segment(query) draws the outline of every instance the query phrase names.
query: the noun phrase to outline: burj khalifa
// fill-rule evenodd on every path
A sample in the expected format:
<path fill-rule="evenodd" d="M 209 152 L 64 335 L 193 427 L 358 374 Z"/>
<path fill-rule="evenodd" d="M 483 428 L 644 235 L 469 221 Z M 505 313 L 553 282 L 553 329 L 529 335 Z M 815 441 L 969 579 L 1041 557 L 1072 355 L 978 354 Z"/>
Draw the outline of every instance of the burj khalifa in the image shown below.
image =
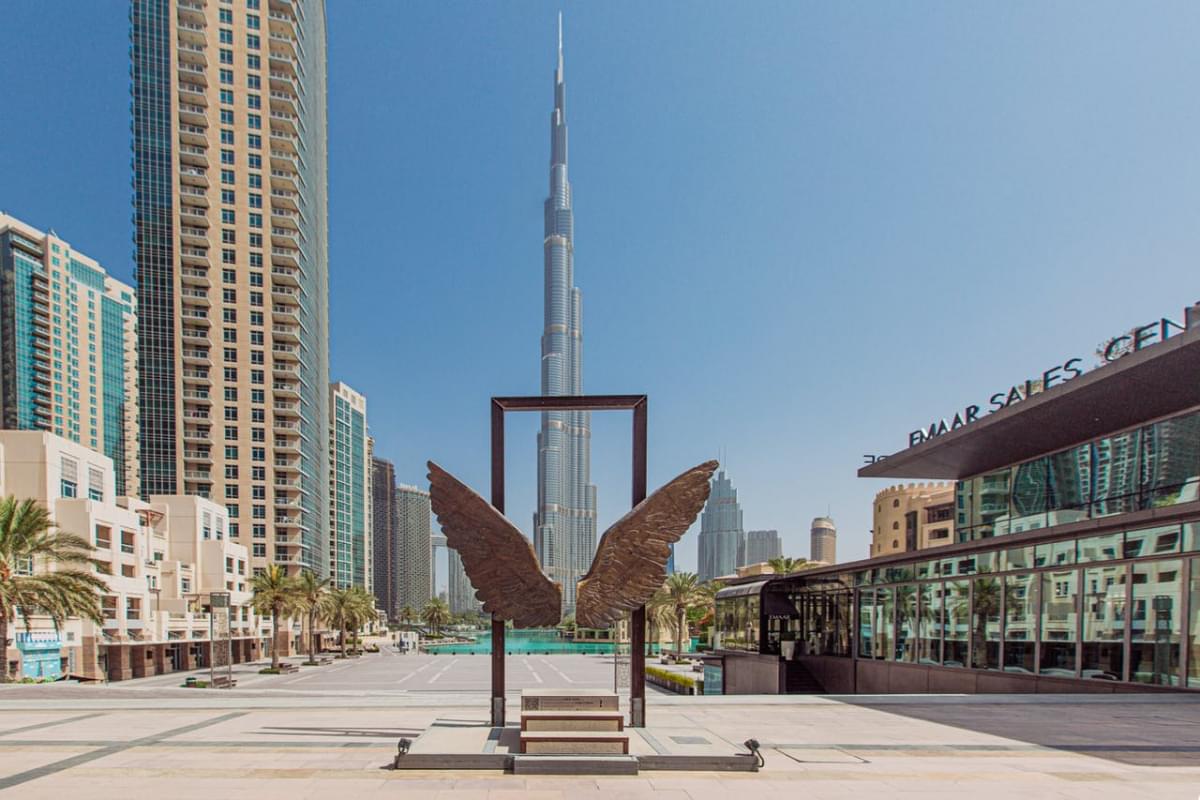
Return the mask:
<path fill-rule="evenodd" d="M 589 569 L 596 545 L 596 490 L 590 479 L 590 412 L 548 412 L 543 413 L 538 438 L 538 506 L 534 516 L 534 545 L 546 575 L 563 586 L 563 615 L 574 613 L 576 581 Z M 559 14 L 558 56 L 554 79 L 554 107 L 551 117 L 550 189 L 544 205 L 544 330 L 541 340 L 541 389 L 544 396 L 582 395 L 582 295 L 574 284 L 572 199 L 568 173 L 568 139 L 562 41 L 562 20 Z"/>

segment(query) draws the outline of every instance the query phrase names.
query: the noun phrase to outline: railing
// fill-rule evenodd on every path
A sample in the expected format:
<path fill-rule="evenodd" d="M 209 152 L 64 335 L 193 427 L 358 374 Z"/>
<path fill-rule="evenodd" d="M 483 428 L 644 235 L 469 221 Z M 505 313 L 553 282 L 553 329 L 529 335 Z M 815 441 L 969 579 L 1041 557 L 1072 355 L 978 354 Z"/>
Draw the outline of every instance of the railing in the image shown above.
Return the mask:
<path fill-rule="evenodd" d="M 135 548 L 133 544 L 127 543 L 122 542 L 120 549 L 122 553 L 131 554 L 135 553 Z"/>

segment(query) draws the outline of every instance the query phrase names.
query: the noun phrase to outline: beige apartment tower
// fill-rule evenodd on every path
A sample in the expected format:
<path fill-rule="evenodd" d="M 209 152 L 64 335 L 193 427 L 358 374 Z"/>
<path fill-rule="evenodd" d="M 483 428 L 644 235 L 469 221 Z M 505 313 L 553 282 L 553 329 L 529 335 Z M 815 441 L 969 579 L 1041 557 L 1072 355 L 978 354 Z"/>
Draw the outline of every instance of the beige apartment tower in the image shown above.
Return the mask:
<path fill-rule="evenodd" d="M 872 541 L 870 547 L 870 557 L 919 550 L 954 543 L 954 487 L 952 483 L 933 482 L 891 486 L 876 495 L 873 510 Z"/>
<path fill-rule="evenodd" d="M 823 564 L 836 564 L 836 525 L 830 517 L 818 517 L 813 520 L 810 531 L 810 561 L 819 562 Z"/>
<path fill-rule="evenodd" d="M 109 276 L 97 262 L 78 251 L 52 231 L 47 234 L 0 211 L 0 428 L 49 431 L 109 457 L 115 470 L 115 494 L 136 496 L 140 490 L 138 423 L 137 315 L 135 289 Z"/>
<path fill-rule="evenodd" d="M 196 494 L 226 505 L 231 537 L 249 548 L 254 571 L 277 562 L 294 574 L 305 567 L 329 576 L 329 436 L 325 12 L 321 0 L 132 0 L 131 32 L 134 186 L 138 287 L 142 494 Z"/>

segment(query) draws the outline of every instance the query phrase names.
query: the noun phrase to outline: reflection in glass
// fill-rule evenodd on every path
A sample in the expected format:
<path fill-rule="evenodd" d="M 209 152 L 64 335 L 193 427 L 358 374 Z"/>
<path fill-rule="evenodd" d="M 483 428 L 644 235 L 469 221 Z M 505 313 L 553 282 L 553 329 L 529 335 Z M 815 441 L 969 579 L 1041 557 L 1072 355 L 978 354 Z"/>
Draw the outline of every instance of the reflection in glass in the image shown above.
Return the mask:
<path fill-rule="evenodd" d="M 1076 643 L 1078 618 L 1076 608 L 1078 579 L 1076 570 L 1041 572 L 1041 650 L 1039 674 L 1062 677 L 1074 677 L 1076 670 Z"/>
<path fill-rule="evenodd" d="M 994 535 L 997 520 L 1005 521 L 1010 512 L 1009 497 L 1011 470 L 1007 468 L 971 479 L 972 520 L 972 539 L 988 538 Z"/>
<path fill-rule="evenodd" d="M 917 649 L 917 629 L 918 607 L 917 587 L 914 583 L 899 586 L 895 588 L 897 627 L 896 650 L 896 660 L 910 663 L 916 661 Z"/>
<path fill-rule="evenodd" d="M 973 580 L 972 615 L 972 667 L 979 669 L 998 669 L 1000 665 L 1000 642 L 1002 603 L 1004 583 L 999 577 L 984 577 Z"/>
<path fill-rule="evenodd" d="M 1078 540 L 1078 563 L 1088 563 L 1115 560 L 1122 557 L 1123 545 L 1123 534 L 1119 532 Z"/>
<path fill-rule="evenodd" d="M 1036 576 L 1031 574 L 1005 576 L 1005 590 L 1004 671 L 1031 673 L 1035 671 L 1035 644 L 1038 609 L 1036 588 L 1037 584 Z"/>
<path fill-rule="evenodd" d="M 1180 529 L 1179 525 L 1173 525 L 1125 532 L 1124 558 L 1136 558 L 1140 556 L 1145 556 L 1178 553 L 1180 545 Z"/>
<path fill-rule="evenodd" d="M 892 647 L 893 638 L 894 602 L 894 590 L 890 588 L 881 588 L 876 590 L 875 610 L 876 614 L 874 632 L 875 641 L 874 658 L 886 660 L 895 660 L 895 654 Z"/>
<path fill-rule="evenodd" d="M 1200 558 L 1192 558 L 1190 562 L 1191 575 L 1190 584 L 1190 622 L 1188 630 L 1189 653 L 1188 686 L 1194 688 L 1200 688 Z"/>
<path fill-rule="evenodd" d="M 1066 566 L 1074 563 L 1075 549 L 1075 539 L 1069 539 L 1045 544 L 1036 545 L 1035 565 L 1039 567 L 1054 566 Z"/>
<path fill-rule="evenodd" d="M 873 659 L 874 638 L 873 631 L 875 601 L 873 589 L 860 589 L 858 610 L 859 628 L 858 654 L 860 658 Z"/>
<path fill-rule="evenodd" d="M 1041 458 L 1019 465 L 1013 470 L 1011 490 L 1011 512 L 1008 519 L 997 519 L 996 524 L 996 534 L 1016 533 L 1045 527 L 1046 519 L 1048 484 L 1048 458 Z"/>
<path fill-rule="evenodd" d="M 1048 483 L 1049 492 L 1048 503 L 1048 525 L 1058 525 L 1087 518 L 1090 499 L 1090 485 L 1092 469 L 1092 445 L 1086 444 L 1048 457 L 1049 472 Z"/>
<path fill-rule="evenodd" d="M 1162 507 L 1200 499 L 1200 413 L 1154 423 L 1142 430 L 1142 489 L 1146 496 L 1145 503 L 1146 507 Z"/>
<path fill-rule="evenodd" d="M 1002 569 L 1007 570 L 1012 570 L 1031 569 L 1034 565 L 1034 548 L 1031 546 L 1025 547 L 1011 548 L 1003 552 L 1003 564 Z"/>
<path fill-rule="evenodd" d="M 970 583 L 967 579 L 945 582 L 944 610 L 945 624 L 944 628 L 943 661 L 944 666 L 963 667 L 967 665 L 971 618 L 970 611 Z"/>
<path fill-rule="evenodd" d="M 1186 552 L 1192 552 L 1200 550 L 1200 523 L 1188 523 L 1183 525 L 1183 550 Z"/>
<path fill-rule="evenodd" d="M 1126 592 L 1126 564 L 1084 569 L 1082 677 L 1107 680 L 1123 680 Z"/>
<path fill-rule="evenodd" d="M 1115 436 L 1100 439 L 1093 442 L 1093 477 L 1092 514 L 1096 517 L 1136 511 L 1140 503 L 1138 496 L 1141 453 L 1140 444 L 1140 429 Z"/>
<path fill-rule="evenodd" d="M 1176 560 L 1133 563 L 1132 586 L 1130 680 L 1141 683 L 1164 685 L 1178 685 L 1181 622 L 1181 562 Z"/>
<path fill-rule="evenodd" d="M 918 662 L 924 664 L 941 664 L 942 599 L 943 585 L 939 583 L 924 583 L 919 585 L 920 605 L 920 617 L 918 629 L 919 643 Z"/>
<path fill-rule="evenodd" d="M 971 500 L 972 482 L 968 480 L 962 480 L 955 483 L 955 515 L 956 541 L 961 542 L 969 541 L 971 537 L 971 530 L 972 504 Z"/>

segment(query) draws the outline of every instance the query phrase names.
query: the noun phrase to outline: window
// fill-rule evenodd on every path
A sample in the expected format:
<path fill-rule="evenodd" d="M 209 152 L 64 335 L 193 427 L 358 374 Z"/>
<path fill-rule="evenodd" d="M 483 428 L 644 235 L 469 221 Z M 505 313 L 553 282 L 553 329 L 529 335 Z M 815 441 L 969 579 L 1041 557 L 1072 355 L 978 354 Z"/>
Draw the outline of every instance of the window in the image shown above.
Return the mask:
<path fill-rule="evenodd" d="M 259 76 L 255 74 L 251 74 L 247 76 L 247 88 L 257 91 L 261 89 L 261 80 Z"/>
<path fill-rule="evenodd" d="M 253 557 L 264 558 L 266 557 L 266 544 L 262 542 L 254 542 L 252 545 L 252 553 Z"/>
<path fill-rule="evenodd" d="M 259 114 L 248 114 L 248 127 L 253 130 L 261 130 L 262 126 L 261 117 Z"/>
<path fill-rule="evenodd" d="M 226 367 L 228 368 L 224 368 L 224 380 L 228 382 L 235 382 L 238 380 L 236 368 L 230 368 Z"/>
<path fill-rule="evenodd" d="M 224 358 L 225 362 L 237 362 L 237 352 L 236 348 L 224 348 Z"/>
<path fill-rule="evenodd" d="M 235 406 L 226 406 L 224 409 L 224 419 L 227 421 L 236 421 L 238 418 L 238 408 Z"/>
<path fill-rule="evenodd" d="M 220 104 L 232 105 L 234 102 L 234 96 L 232 90 L 220 89 Z"/>
<path fill-rule="evenodd" d="M 1076 635 L 1078 616 L 1077 606 L 1078 596 L 1078 575 L 1076 570 L 1041 572 L 1040 600 L 1041 604 L 1041 655 L 1039 669 L 1039 674 L 1062 677 L 1074 677 L 1076 672 Z"/>
<path fill-rule="evenodd" d="M 1132 563 L 1131 638 L 1129 680 L 1138 683 L 1172 686 L 1179 686 L 1182 596 L 1182 562 L 1177 559 Z"/>
<path fill-rule="evenodd" d="M 249 14 L 247 16 L 247 28 L 251 30 L 260 30 L 260 19 L 259 15 Z"/>
<path fill-rule="evenodd" d="M 260 229 L 263 227 L 263 215 L 260 213 L 252 213 L 254 212 L 248 214 L 249 220 L 249 225 L 251 228 Z"/>
<path fill-rule="evenodd" d="M 236 441 L 238 438 L 238 430 L 237 426 L 225 426 L 225 439 L 228 441 Z"/>
<path fill-rule="evenodd" d="M 249 204 L 251 208 L 260 209 L 263 207 L 262 194 L 252 193 L 249 196 Z"/>
<path fill-rule="evenodd" d="M 224 69 L 223 68 L 219 70 L 219 79 L 221 84 L 229 85 L 233 85 L 233 74 L 232 70 Z"/>
<path fill-rule="evenodd" d="M 77 497 L 78 478 L 78 463 L 73 459 L 62 456 L 61 463 L 60 494 L 65 498 L 73 498 Z"/>
<path fill-rule="evenodd" d="M 251 169 L 262 169 L 262 158 L 260 154 L 248 154 L 248 164 Z"/>
<path fill-rule="evenodd" d="M 221 64 L 233 66 L 233 54 L 232 50 L 224 48 L 219 49 L 219 60 Z"/>
<path fill-rule="evenodd" d="M 235 174 L 233 170 L 228 170 L 222 169 L 220 173 L 221 175 L 221 183 L 227 185 L 235 185 Z"/>
<path fill-rule="evenodd" d="M 221 218 L 222 224 L 227 224 L 231 225 L 236 224 L 236 215 L 234 210 L 230 209 L 221 209 Z"/>
<path fill-rule="evenodd" d="M 250 278 L 250 285 L 256 287 L 261 287 L 264 285 L 263 280 L 263 274 L 261 273 L 252 271 L 249 276 Z M 258 259 L 261 263 L 261 254 L 251 254 L 251 256 L 258 256 Z M 261 266 L 260 262 L 259 266 Z"/>
<path fill-rule="evenodd" d="M 221 151 L 221 164 L 232 165 L 236 162 L 235 161 L 234 151 L 223 149 Z"/>
<path fill-rule="evenodd" d="M 221 203 L 231 205 L 236 203 L 234 190 L 227 190 L 223 189 L 221 192 Z M 225 252 L 231 252 L 230 250 Z"/>
<path fill-rule="evenodd" d="M 259 55 L 255 54 L 247 54 L 247 68 L 253 70 L 257 70 L 261 69 L 261 59 Z"/>
<path fill-rule="evenodd" d="M 259 110 L 261 109 L 261 96 L 256 94 L 249 94 L 247 97 L 247 104 L 250 109 Z"/>
<path fill-rule="evenodd" d="M 236 290 L 227 288 L 223 290 L 223 302 L 229 304 L 233 304 L 237 302 L 236 297 Z"/>
<path fill-rule="evenodd" d="M 227 229 L 222 229 L 222 244 L 236 244 L 236 235 L 235 231 Z"/>
<path fill-rule="evenodd" d="M 219 30 L 219 40 L 221 44 L 233 44 L 233 34 L 232 30 L 223 28 Z"/>
<path fill-rule="evenodd" d="M 236 251 L 229 248 L 222 248 L 222 263 L 227 264 L 236 264 Z M 233 270 L 224 270 L 223 276 L 233 274 Z M 236 278 L 224 278 L 224 282 L 235 282 Z"/>
<path fill-rule="evenodd" d="M 254 50 L 260 49 L 260 36 L 253 34 L 247 34 L 247 49 Z"/>
<path fill-rule="evenodd" d="M 265 524 L 253 524 L 252 531 L 252 537 L 255 539 L 266 539 L 266 528 Z"/>
<path fill-rule="evenodd" d="M 252 134 L 248 134 L 248 145 L 251 149 L 258 150 L 262 148 L 262 139 L 260 134 Z"/>
<path fill-rule="evenodd" d="M 239 495 L 239 486 L 236 484 L 230 484 L 225 486 L 225 495 L 226 499 L 238 499 Z"/>
<path fill-rule="evenodd" d="M 223 8 L 219 10 L 219 22 L 222 24 L 232 25 L 233 21 L 232 10 Z"/>
<path fill-rule="evenodd" d="M 226 480 L 237 480 L 239 476 L 239 469 L 237 464 L 226 464 L 224 470 Z"/>
<path fill-rule="evenodd" d="M 238 447 L 235 445 L 226 445 L 225 450 L 225 460 L 238 460 Z"/>

